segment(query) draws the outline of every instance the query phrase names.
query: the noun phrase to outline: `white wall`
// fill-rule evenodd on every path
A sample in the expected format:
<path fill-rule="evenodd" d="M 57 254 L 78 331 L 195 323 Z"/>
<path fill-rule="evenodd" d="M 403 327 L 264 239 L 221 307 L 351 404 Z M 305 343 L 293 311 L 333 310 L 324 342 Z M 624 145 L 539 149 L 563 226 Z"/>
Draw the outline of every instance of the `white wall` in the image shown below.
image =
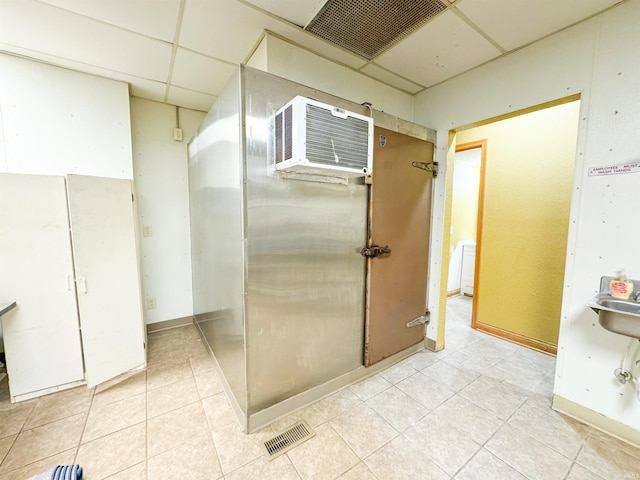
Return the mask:
<path fill-rule="evenodd" d="M 187 150 L 188 141 L 192 138 L 205 117 L 205 113 L 182 108 L 178 109 L 180 126 L 183 131 L 183 142 L 173 140 L 173 130 L 176 125 L 176 107 L 133 97 L 131 101 L 131 114 L 135 178 L 138 201 L 138 216 L 145 318 L 147 324 L 186 317 L 193 315 L 189 214 L 189 196 Z M 146 300 L 149 296 L 155 298 L 156 308 L 150 309 Z M 145 227 L 150 230 L 151 236 L 144 236 Z"/>
<path fill-rule="evenodd" d="M 128 85 L 124 83 L 48 65 L 0 53 L 0 143 L 0 171 L 14 173 L 64 175 L 68 173 L 119 178 L 133 178 Z"/>
<path fill-rule="evenodd" d="M 128 88 L 127 84 L 48 65 L 0 53 L 0 172 L 29 174 L 56 175 L 74 174 L 123 178 L 133 178 Z M 0 351 L 2 351 L 2 333 L 0 325 Z M 8 301 L 13 299 L 3 299 L 0 295 L 0 301 Z"/>
<path fill-rule="evenodd" d="M 373 108 L 409 121 L 413 119 L 413 103 L 412 96 L 371 78 L 352 69 L 333 62 L 287 42 L 275 36 L 267 34 L 250 59 L 247 65 L 264 70 L 270 73 L 360 104 L 367 102 L 371 103 Z"/>
<path fill-rule="evenodd" d="M 640 64 L 637 59 L 640 48 L 640 0 L 632 0 L 563 32 L 421 93 L 415 99 L 415 121 L 438 130 L 437 161 L 446 169 L 449 131 L 454 128 L 576 93 L 582 93 L 581 113 L 568 245 L 555 389 L 556 395 L 586 409 L 602 415 L 636 431 L 640 430 L 640 402 L 635 400 L 632 385 L 619 385 L 613 377 L 628 339 L 605 330 L 598 324 L 596 315 L 584 305 L 597 291 L 601 275 L 611 275 L 623 265 L 630 277 L 640 279 L 640 254 L 638 250 L 640 225 L 636 211 L 640 173 L 602 177 L 587 176 L 588 167 L 640 161 Z M 429 298 L 436 302 L 429 306 L 435 320 L 439 313 L 440 272 L 443 232 L 445 172 L 437 177 L 434 207 L 434 233 Z M 432 322 L 428 329 L 428 338 L 435 338 L 438 323 Z"/>
<path fill-rule="evenodd" d="M 187 165 L 187 144 L 204 118 L 204 113 L 186 109 L 179 109 L 180 124 L 183 129 L 184 142 L 173 141 L 173 131 L 176 121 L 176 107 L 135 98 L 130 99 L 127 84 L 0 53 L 0 172 L 54 175 L 76 174 L 134 179 L 138 195 L 139 233 L 141 256 L 143 295 L 155 297 L 157 308 L 144 310 L 147 323 L 192 316 Z M 153 236 L 144 238 L 142 230 L 143 225 L 151 225 Z"/>

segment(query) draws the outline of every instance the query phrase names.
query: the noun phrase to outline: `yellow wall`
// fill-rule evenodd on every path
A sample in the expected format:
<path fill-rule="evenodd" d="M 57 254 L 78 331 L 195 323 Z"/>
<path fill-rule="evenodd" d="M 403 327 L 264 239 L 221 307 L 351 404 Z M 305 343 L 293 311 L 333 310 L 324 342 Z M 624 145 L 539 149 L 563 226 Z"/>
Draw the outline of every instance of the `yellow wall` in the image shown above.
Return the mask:
<path fill-rule="evenodd" d="M 546 343 L 557 345 L 562 295 L 570 201 L 572 187 L 579 112 L 579 100 L 460 132 L 456 136 L 457 144 L 488 138 L 484 183 L 482 223 L 481 228 L 479 269 L 475 293 L 477 297 L 476 321 Z"/>

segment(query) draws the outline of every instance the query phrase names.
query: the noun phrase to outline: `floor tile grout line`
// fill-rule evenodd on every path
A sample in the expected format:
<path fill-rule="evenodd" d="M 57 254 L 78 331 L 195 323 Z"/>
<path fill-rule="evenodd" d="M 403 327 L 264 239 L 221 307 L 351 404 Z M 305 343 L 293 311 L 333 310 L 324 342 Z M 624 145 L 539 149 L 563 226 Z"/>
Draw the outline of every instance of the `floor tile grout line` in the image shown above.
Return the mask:
<path fill-rule="evenodd" d="M 395 437 L 387 441 L 375 450 L 367 455 L 363 458 L 360 461 L 366 465 L 365 460 L 369 458 L 388 445 L 399 437 L 404 435 L 404 432 L 399 432 Z"/>
<path fill-rule="evenodd" d="M 145 465 L 144 469 L 147 480 L 149 479 L 149 428 L 148 405 L 148 365 L 145 369 L 145 410 L 144 414 L 145 418 L 145 444 L 144 451 L 145 449 L 144 461 Z M 147 348 L 149 345 L 149 339 L 147 339 Z"/>
<path fill-rule="evenodd" d="M 19 433 L 15 434 L 15 437 L 11 443 L 10 447 L 7 450 L 5 454 L 0 462 L 0 468 L 1 468 L 9 454 L 9 453 L 15 444 L 16 441 L 18 437 Z"/>
<path fill-rule="evenodd" d="M 93 404 L 95 397 L 95 387 L 91 396 L 91 400 L 88 409 L 86 413 L 86 417 L 84 423 L 78 442 L 72 463 L 76 464 L 78 455 L 80 448 L 83 443 L 82 441 L 87 427 L 90 414 Z"/>
<path fill-rule="evenodd" d="M 455 479 L 456 476 L 477 456 L 480 451 L 485 451 L 491 454 L 491 452 L 485 449 L 483 445 L 480 445 L 480 448 L 476 450 L 472 456 L 460 467 L 455 471 L 453 475 L 450 476 L 450 479 Z M 494 455 L 495 459 L 496 458 L 507 465 L 506 462 L 503 461 Z"/>
<path fill-rule="evenodd" d="M 26 429 L 23 426 L 27 424 L 28 418 L 24 423 L 19 434 L 18 432 L 11 446 L 0 464 L 0 466 L 4 464 L 4 462 L 15 445 L 20 434 L 24 432 L 30 431 L 47 426 L 58 421 L 62 421 L 77 415 L 81 415 L 83 413 L 74 413 L 52 421 Z M 42 458 L 39 458 L 29 463 L 17 467 L 5 473 L 9 473 L 20 469 L 55 456 L 60 454 L 67 450 L 71 450 L 75 448 L 74 461 L 81 443 L 82 438 L 88 417 L 88 411 L 87 411 L 82 431 L 76 447 L 71 447 L 47 456 Z M 33 410 L 35 410 L 35 403 L 34 408 L 30 413 L 28 419 L 33 414 Z M 39 397 L 38 400 L 39 400 L 44 397 Z M 55 393 L 62 393 L 63 391 Z M 93 392 L 92 394 L 92 400 L 93 398 Z"/>
<path fill-rule="evenodd" d="M 1 475 L 7 475 L 11 473 L 15 472 L 23 468 L 28 467 L 37 463 L 54 457 L 62 453 L 64 453 L 64 449 L 63 452 L 58 452 L 43 458 L 38 459 L 24 465 L 22 465 L 12 469 L 0 474 Z M 67 450 L 72 450 L 70 449 L 72 448 L 68 449 Z"/>
<path fill-rule="evenodd" d="M 528 437 L 559 454 L 572 462 L 567 472 L 567 475 L 571 470 L 573 463 L 569 458 L 547 445 L 547 444 L 523 431 L 509 424 L 510 427 L 518 430 L 520 434 Z M 486 444 L 505 426 L 508 425 L 509 420 L 520 410 L 527 400 L 524 400 L 522 404 L 506 419 L 501 427 L 497 429 L 485 443 L 481 448 L 485 448 Z M 507 465 L 522 475 L 523 477 L 528 478 L 527 474 L 519 469 L 514 465 L 511 464 L 492 452 L 491 450 L 487 449 L 486 450 Z"/>
<path fill-rule="evenodd" d="M 299 479 L 304 479 L 303 475 L 302 474 L 294 462 L 289 455 L 289 452 L 286 452 L 282 455 L 285 456 L 293 467 Z"/>
<path fill-rule="evenodd" d="M 215 440 L 214 442 L 213 434 L 210 428 L 208 428 L 207 431 L 212 444 L 215 450 L 216 456 L 216 461 L 222 475 L 223 476 L 218 478 L 224 478 L 225 475 L 223 471 L 222 464 L 218 450 L 215 445 Z M 204 411 L 204 407 L 202 407 L 203 409 Z M 207 418 L 207 422 L 208 424 L 208 420 Z"/>
<path fill-rule="evenodd" d="M 570 457 L 565 454 L 552 445 L 549 444 L 541 439 L 537 438 L 518 427 L 514 425 L 510 424 L 511 427 L 521 432 L 521 434 L 526 435 L 540 443 L 549 448 L 558 454 L 566 458 L 572 462 L 575 462 L 579 454 L 582 450 L 585 444 L 586 440 L 590 437 L 591 433 L 590 433 L 584 438 L 581 437 L 580 447 L 578 448 L 577 453 Z M 516 410 L 516 412 L 508 419 L 510 420 L 524 404 Z M 525 400 L 525 405 L 527 402 Z"/>
<path fill-rule="evenodd" d="M 38 426 L 30 428 L 25 428 L 32 416 L 33 416 L 37 406 L 42 398 L 44 397 L 41 397 L 43 396 L 37 397 L 33 403 L 31 410 L 22 425 L 19 432 L 18 431 L 18 435 L 24 431 L 28 431 L 38 427 Z"/>
<path fill-rule="evenodd" d="M 220 456 L 219 451 L 214 438 L 212 430 L 212 426 L 203 404 L 202 403 L 203 399 L 199 397 L 199 401 L 201 409 L 204 413 L 207 426 L 207 431 L 210 439 L 215 451 L 216 455 L 216 460 L 221 472 L 223 476 L 218 478 L 224 478 L 226 474 L 224 474 L 222 463 Z"/>
<path fill-rule="evenodd" d="M 365 456 L 364 458 L 359 455 L 353 448 L 345 437 L 331 424 L 331 420 L 328 420 L 327 423 L 332 429 L 345 443 L 360 461 L 361 463 L 367 457 L 382 447 L 379 447 Z M 397 428 L 392 425 L 381 415 L 370 407 L 366 406 L 369 408 L 394 430 L 396 434 L 395 434 L 393 438 L 385 442 L 383 445 L 388 443 L 402 434 L 402 432 L 399 432 Z M 359 406 L 357 405 L 352 408 L 356 408 Z M 336 419 L 339 415 L 333 418 Z M 342 413 L 348 412 L 349 410 Z"/>

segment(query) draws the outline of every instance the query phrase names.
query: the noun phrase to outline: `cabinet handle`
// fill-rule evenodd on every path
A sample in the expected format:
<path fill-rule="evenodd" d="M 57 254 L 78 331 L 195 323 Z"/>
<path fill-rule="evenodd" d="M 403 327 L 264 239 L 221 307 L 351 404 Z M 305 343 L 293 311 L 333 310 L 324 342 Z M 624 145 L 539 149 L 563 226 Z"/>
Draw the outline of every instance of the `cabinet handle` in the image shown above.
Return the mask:
<path fill-rule="evenodd" d="M 71 291 L 71 281 L 72 277 L 71 274 L 67 274 L 66 277 L 66 289 L 67 291 Z"/>
<path fill-rule="evenodd" d="M 79 281 L 81 282 L 82 288 L 82 293 L 87 294 L 87 289 L 86 278 L 84 277 L 78 277 Z"/>

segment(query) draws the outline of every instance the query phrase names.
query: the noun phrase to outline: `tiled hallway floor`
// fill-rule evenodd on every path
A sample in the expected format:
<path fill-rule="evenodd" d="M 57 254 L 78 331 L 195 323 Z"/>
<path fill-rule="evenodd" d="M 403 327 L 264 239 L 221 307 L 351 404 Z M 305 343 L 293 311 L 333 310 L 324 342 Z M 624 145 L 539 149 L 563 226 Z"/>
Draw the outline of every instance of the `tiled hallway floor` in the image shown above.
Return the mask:
<path fill-rule="evenodd" d="M 149 335 L 149 368 L 110 388 L 87 389 L 83 387 L 13 405 L 9 402 L 6 378 L 0 385 L 0 480 L 24 480 L 57 464 L 82 464 L 87 480 L 109 479 L 280 480 L 293 479 L 392 480 L 432 479 L 481 480 L 554 479 L 587 480 L 640 478 L 640 451 L 550 409 L 555 359 L 474 331 L 469 326 L 470 300 L 462 297 L 448 301 L 447 348 L 441 353 L 421 352 L 364 381 L 344 389 L 255 434 L 242 435 L 196 329 L 192 325 Z M 260 448 L 260 443 L 302 417 L 316 431 L 316 436 L 276 459 L 267 461 Z"/>

